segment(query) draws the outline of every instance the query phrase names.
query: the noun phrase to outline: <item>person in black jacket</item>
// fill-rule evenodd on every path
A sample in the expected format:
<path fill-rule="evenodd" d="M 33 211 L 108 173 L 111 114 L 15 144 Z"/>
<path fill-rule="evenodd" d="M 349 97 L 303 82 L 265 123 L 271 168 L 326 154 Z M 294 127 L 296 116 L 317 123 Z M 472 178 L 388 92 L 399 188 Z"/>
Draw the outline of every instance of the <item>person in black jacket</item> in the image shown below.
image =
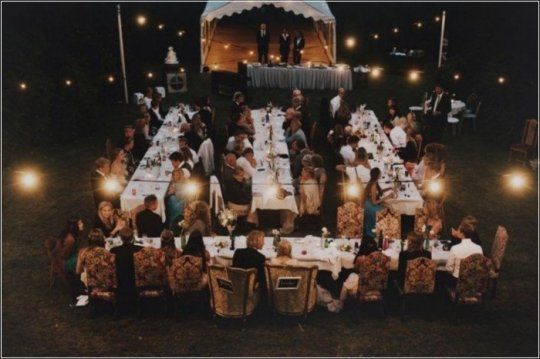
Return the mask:
<path fill-rule="evenodd" d="M 264 242 L 264 232 L 256 230 L 252 230 L 247 237 L 247 248 L 237 249 L 233 256 L 233 267 L 245 269 L 253 268 L 257 269 L 257 279 L 261 295 L 266 294 L 266 279 L 264 265 L 265 267 L 266 257 L 258 251 L 263 248 Z"/>
<path fill-rule="evenodd" d="M 161 216 L 154 212 L 158 207 L 158 203 L 156 195 L 150 195 L 144 198 L 144 203 L 145 209 L 136 215 L 136 224 L 139 237 L 140 236 L 155 237 L 159 237 L 163 228 L 163 222 Z"/>
<path fill-rule="evenodd" d="M 242 105 L 243 107 L 245 101 L 245 97 L 243 93 L 238 91 L 236 92 L 235 92 L 233 96 L 233 100 L 230 107 L 230 117 L 229 117 L 232 122 L 236 122 L 237 116 L 242 113 Z"/>
<path fill-rule="evenodd" d="M 296 35 L 293 42 L 293 60 L 294 64 L 299 64 L 301 63 L 302 53 L 305 46 L 305 42 L 303 34 L 301 31 L 297 31 Z"/>
<path fill-rule="evenodd" d="M 227 178 L 223 195 L 227 202 L 231 202 L 237 205 L 244 206 L 249 206 L 252 200 L 251 186 L 247 182 L 244 176 L 245 175 L 243 167 L 236 166 L 233 171 L 233 175 L 232 178 Z"/>
<path fill-rule="evenodd" d="M 256 39 L 257 44 L 258 48 L 258 62 L 265 64 L 268 62 L 268 52 L 270 37 L 269 31 L 267 29 L 265 23 L 261 23 L 260 28 L 257 32 Z"/>
<path fill-rule="evenodd" d="M 111 249 L 111 253 L 115 255 L 115 260 L 117 279 L 119 297 L 121 302 L 126 303 L 133 303 L 136 298 L 135 275 L 133 254 L 137 252 L 143 248 L 133 244 L 133 233 L 131 229 L 125 226 L 119 233 L 122 241 L 122 245 Z"/>
<path fill-rule="evenodd" d="M 279 37 L 279 49 L 281 60 L 281 62 L 286 63 L 288 62 L 289 55 L 290 51 L 291 37 L 287 29 L 288 28 L 283 28 L 282 32 Z"/>
<path fill-rule="evenodd" d="M 161 126 L 163 124 L 164 120 L 161 115 L 159 108 L 159 104 L 156 100 L 152 100 L 150 109 L 148 112 L 150 116 L 150 124 L 149 122 L 150 129 L 150 133 L 153 137 L 155 135 Z"/>
<path fill-rule="evenodd" d="M 435 87 L 434 91 L 431 95 L 426 113 L 427 119 L 428 135 L 428 142 L 432 142 L 441 143 L 447 121 L 448 115 L 451 111 L 451 102 L 450 95 L 444 91 L 443 87 L 439 82 Z"/>
<path fill-rule="evenodd" d="M 398 283 L 403 286 L 408 261 L 422 257 L 426 258 L 431 259 L 431 252 L 427 251 L 422 248 L 423 238 L 414 232 L 410 232 L 407 236 L 407 250 L 401 251 L 399 257 L 397 277 L 398 277 Z"/>

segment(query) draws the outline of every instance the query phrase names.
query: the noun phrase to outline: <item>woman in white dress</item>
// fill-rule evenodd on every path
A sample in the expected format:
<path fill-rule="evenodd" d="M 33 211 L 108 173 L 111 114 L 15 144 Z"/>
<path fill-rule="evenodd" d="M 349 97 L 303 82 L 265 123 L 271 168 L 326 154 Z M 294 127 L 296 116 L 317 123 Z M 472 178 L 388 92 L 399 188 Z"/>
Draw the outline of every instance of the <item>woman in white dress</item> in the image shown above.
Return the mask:
<path fill-rule="evenodd" d="M 371 167 L 369 163 L 368 155 L 366 149 L 363 147 L 359 147 L 356 151 L 356 155 L 354 163 L 354 166 L 350 166 L 346 167 L 346 173 L 349 179 L 350 183 L 355 183 L 360 182 L 365 183 L 369 182 L 370 178 L 370 173 Z"/>

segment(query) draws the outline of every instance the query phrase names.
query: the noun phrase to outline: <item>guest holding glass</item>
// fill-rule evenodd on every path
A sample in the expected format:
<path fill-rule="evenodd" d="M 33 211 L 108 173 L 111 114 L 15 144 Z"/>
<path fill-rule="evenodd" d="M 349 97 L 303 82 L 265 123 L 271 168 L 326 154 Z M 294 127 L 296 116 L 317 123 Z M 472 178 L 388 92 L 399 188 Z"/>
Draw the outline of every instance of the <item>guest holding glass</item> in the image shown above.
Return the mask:
<path fill-rule="evenodd" d="M 99 204 L 96 216 L 94 222 L 94 228 L 100 229 L 106 238 L 111 237 L 115 237 L 121 229 L 125 227 L 126 225 L 125 221 L 120 217 L 116 216 L 114 212 L 114 208 L 111 202 L 104 201 Z"/>

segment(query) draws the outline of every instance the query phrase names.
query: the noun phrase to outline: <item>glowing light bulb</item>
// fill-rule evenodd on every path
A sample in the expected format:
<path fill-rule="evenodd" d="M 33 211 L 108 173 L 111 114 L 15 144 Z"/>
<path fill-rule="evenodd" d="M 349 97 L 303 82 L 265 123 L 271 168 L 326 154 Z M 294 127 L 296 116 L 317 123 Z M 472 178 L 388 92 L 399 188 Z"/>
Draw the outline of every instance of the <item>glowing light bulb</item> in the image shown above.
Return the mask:
<path fill-rule="evenodd" d="M 26 83 L 22 82 L 19 84 L 20 89 L 22 90 L 26 90 L 27 88 L 27 87 Z"/>
<path fill-rule="evenodd" d="M 349 37 L 345 40 L 345 44 L 347 48 L 351 48 L 355 47 L 356 43 L 356 39 L 353 37 Z"/>
<path fill-rule="evenodd" d="M 373 37 L 376 41 L 379 37 L 379 35 L 378 34 L 374 34 Z"/>
<path fill-rule="evenodd" d="M 455 73 L 453 77 L 454 79 L 455 80 L 459 80 L 460 79 L 460 75 L 461 74 L 457 73 L 456 74 Z"/>
<path fill-rule="evenodd" d="M 506 80 L 504 76 L 503 78 L 502 76 L 498 78 L 498 83 L 502 84 L 505 83 Z"/>
<path fill-rule="evenodd" d="M 111 75 L 107 77 L 109 78 L 107 79 L 109 83 L 113 83 L 115 80 L 115 78 Z"/>
<path fill-rule="evenodd" d="M 108 192 L 112 193 L 116 193 L 120 191 L 120 187 L 119 182 L 113 179 L 107 179 L 104 185 L 105 190 Z"/>
<path fill-rule="evenodd" d="M 72 81 L 68 79 L 67 80 L 66 78 L 65 83 L 67 86 L 71 86 L 72 85 Z"/>
<path fill-rule="evenodd" d="M 520 189 L 524 187 L 526 183 L 526 181 L 525 177 L 521 174 L 515 173 L 517 174 L 512 174 L 510 177 L 510 186 L 514 189 Z"/>
<path fill-rule="evenodd" d="M 398 33 L 399 31 L 399 27 L 398 29 L 397 27 L 393 29 L 393 33 Z"/>
<path fill-rule="evenodd" d="M 31 190 L 35 189 L 38 185 L 39 182 L 37 174 L 31 171 L 25 171 L 20 173 L 20 183 L 22 187 L 26 190 Z"/>
<path fill-rule="evenodd" d="M 194 182 L 191 181 L 187 183 L 186 182 L 185 189 L 188 195 L 193 195 L 197 194 L 199 189 L 198 185 Z"/>
<path fill-rule="evenodd" d="M 409 79 L 414 82 L 418 80 L 419 78 L 419 72 L 415 70 L 413 70 L 409 72 Z"/>
<path fill-rule="evenodd" d="M 376 78 L 380 77 L 381 73 L 381 69 L 377 67 L 374 67 L 371 71 L 370 73 L 372 77 Z"/>
<path fill-rule="evenodd" d="M 164 28 L 164 24 L 159 24 L 158 27 L 159 30 L 163 30 Z"/>
<path fill-rule="evenodd" d="M 347 187 L 347 192 L 348 196 L 353 197 L 358 197 L 360 193 L 360 189 L 358 185 L 356 184 L 349 184 Z"/>
<path fill-rule="evenodd" d="M 146 24 L 147 20 L 148 19 L 144 16 L 142 15 L 138 15 L 140 16 L 137 16 L 137 21 L 138 25 L 143 26 Z"/>
<path fill-rule="evenodd" d="M 153 78 L 154 76 L 155 75 L 151 72 L 148 72 L 147 75 L 148 78 Z"/>
<path fill-rule="evenodd" d="M 440 181 L 436 180 L 431 180 L 428 184 L 428 191 L 433 194 L 437 194 L 441 192 L 442 190 L 442 185 Z"/>

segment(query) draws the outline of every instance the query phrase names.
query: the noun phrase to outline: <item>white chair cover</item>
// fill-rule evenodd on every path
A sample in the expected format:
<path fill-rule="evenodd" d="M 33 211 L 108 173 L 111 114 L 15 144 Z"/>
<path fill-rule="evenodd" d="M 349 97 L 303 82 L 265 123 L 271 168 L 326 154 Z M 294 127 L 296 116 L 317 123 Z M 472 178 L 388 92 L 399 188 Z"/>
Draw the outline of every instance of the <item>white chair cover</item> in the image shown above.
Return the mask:
<path fill-rule="evenodd" d="M 205 172 L 207 176 L 213 173 L 215 169 L 214 160 L 214 147 L 211 139 L 207 138 L 200 146 L 198 153 L 198 156 L 204 168 Z"/>
<path fill-rule="evenodd" d="M 153 89 L 163 97 L 161 98 L 165 98 L 166 96 L 166 92 L 164 87 L 155 87 L 155 89 Z"/>
<path fill-rule="evenodd" d="M 218 215 L 220 211 L 224 208 L 224 201 L 219 181 L 217 177 L 213 175 L 213 176 L 210 177 L 210 207 L 215 209 L 214 210 L 215 214 Z"/>
<path fill-rule="evenodd" d="M 133 103 L 139 105 L 144 103 L 144 99 L 143 101 L 144 95 L 142 93 L 138 92 L 137 92 L 133 94 Z"/>

